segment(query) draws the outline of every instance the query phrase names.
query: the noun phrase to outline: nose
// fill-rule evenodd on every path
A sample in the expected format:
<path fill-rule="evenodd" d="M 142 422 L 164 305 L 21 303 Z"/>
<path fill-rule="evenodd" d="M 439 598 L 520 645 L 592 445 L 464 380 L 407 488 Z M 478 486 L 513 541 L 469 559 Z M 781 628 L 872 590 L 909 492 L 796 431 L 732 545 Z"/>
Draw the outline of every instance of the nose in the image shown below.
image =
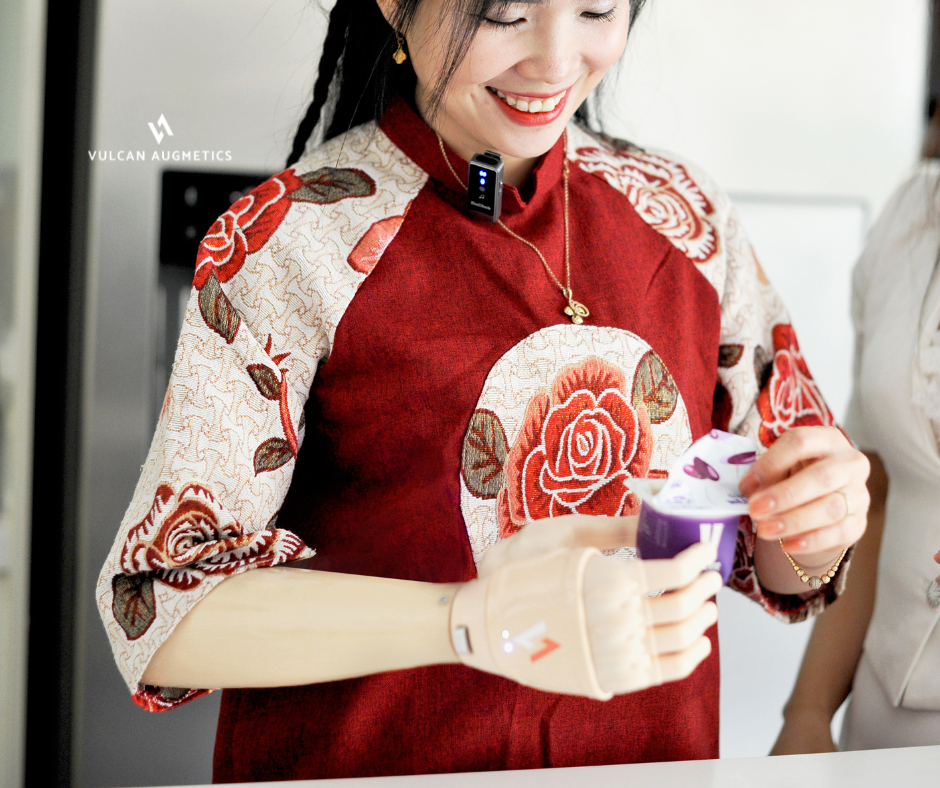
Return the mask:
<path fill-rule="evenodd" d="M 581 59 L 576 37 L 571 35 L 563 24 L 555 23 L 534 32 L 531 41 L 528 56 L 517 65 L 516 69 L 527 81 L 540 82 L 549 85 L 559 85 L 565 83 L 572 72 L 576 70 Z"/>

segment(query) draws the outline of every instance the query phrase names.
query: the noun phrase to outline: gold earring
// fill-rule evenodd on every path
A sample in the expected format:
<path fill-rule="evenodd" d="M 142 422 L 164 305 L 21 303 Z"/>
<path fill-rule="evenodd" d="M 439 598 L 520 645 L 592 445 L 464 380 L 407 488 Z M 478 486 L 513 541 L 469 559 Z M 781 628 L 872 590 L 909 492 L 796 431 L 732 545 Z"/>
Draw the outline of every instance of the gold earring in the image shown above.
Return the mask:
<path fill-rule="evenodd" d="M 403 64 L 407 59 L 407 55 L 403 47 L 404 43 L 404 39 L 401 34 L 396 32 L 396 35 L 398 46 L 396 50 L 392 55 L 393 59 L 397 65 Z"/>

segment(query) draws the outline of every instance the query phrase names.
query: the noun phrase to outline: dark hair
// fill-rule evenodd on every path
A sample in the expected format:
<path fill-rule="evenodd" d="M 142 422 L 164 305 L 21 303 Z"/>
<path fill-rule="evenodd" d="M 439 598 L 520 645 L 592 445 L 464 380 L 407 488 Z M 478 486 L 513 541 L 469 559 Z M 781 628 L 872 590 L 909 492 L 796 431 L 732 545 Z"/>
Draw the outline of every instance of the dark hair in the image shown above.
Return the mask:
<path fill-rule="evenodd" d="M 407 35 L 421 0 L 399 0 L 392 23 L 387 22 L 375 0 L 337 0 L 331 12 L 311 103 L 297 129 L 287 166 L 293 165 L 302 155 L 309 139 L 319 125 L 323 132 L 319 136 L 325 141 L 354 127 L 382 116 L 396 95 L 412 99 L 416 83 L 416 76 L 409 59 L 401 65 L 393 64 L 392 54 L 398 46 L 396 31 Z M 496 7 L 509 4 L 508 0 L 449 0 L 451 21 L 449 57 L 437 81 L 431 88 L 430 105 L 432 114 L 437 110 L 450 80 L 462 61 L 484 18 Z M 632 26 L 646 0 L 629 0 Z M 577 117 L 588 122 L 587 107 L 578 108 Z"/>

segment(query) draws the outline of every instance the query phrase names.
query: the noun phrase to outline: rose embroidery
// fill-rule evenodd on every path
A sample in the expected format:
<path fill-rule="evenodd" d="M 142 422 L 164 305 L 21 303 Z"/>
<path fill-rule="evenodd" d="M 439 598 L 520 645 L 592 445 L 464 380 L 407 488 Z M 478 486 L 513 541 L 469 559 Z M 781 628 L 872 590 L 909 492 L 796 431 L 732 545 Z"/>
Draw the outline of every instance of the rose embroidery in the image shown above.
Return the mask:
<path fill-rule="evenodd" d="M 626 478 L 647 476 L 652 450 L 651 425 L 644 406 L 632 404 L 624 372 L 598 359 L 592 359 L 564 370 L 556 379 L 550 395 L 543 392 L 536 395 L 528 406 L 521 431 L 509 454 L 505 466 L 505 484 L 497 499 L 500 538 L 516 533 L 528 520 L 575 513 L 614 516 L 636 513 L 639 508 L 638 500 L 623 483 Z"/>
<path fill-rule="evenodd" d="M 219 283 L 226 283 L 242 268 L 248 255 L 258 252 L 275 232 L 286 216 L 293 202 L 332 204 L 348 198 L 365 197 L 376 194 L 376 185 L 372 178 L 360 170 L 326 167 L 298 176 L 292 168 L 273 176 L 238 200 L 216 220 L 201 243 L 197 255 L 194 286 L 201 290 L 213 271 Z"/>
<path fill-rule="evenodd" d="M 630 149 L 611 153 L 596 147 L 578 148 L 579 166 L 587 172 L 598 175 L 627 196 L 641 218 L 697 264 L 703 264 L 711 260 L 719 250 L 719 237 L 710 219 L 716 214 L 713 205 L 681 164 L 651 153 Z"/>
<path fill-rule="evenodd" d="M 292 169 L 274 176 L 243 196 L 216 220 L 201 243 L 197 255 L 194 287 L 201 289 L 213 271 L 221 284 L 229 281 L 242 267 L 247 256 L 261 249 L 282 222 L 292 204 L 287 195 L 305 185 L 294 173 Z"/>
<path fill-rule="evenodd" d="M 155 578 L 179 590 L 189 590 L 199 585 L 205 576 L 215 574 L 230 574 L 247 565 L 269 566 L 299 557 L 307 549 L 297 537 L 286 531 L 266 529 L 247 533 L 238 521 L 225 511 L 220 502 L 209 490 L 198 484 L 187 484 L 177 495 L 167 483 L 158 487 L 152 507 L 146 517 L 130 530 L 121 555 L 121 569 L 128 575 L 155 572 Z"/>
<path fill-rule="evenodd" d="M 787 430 L 799 426 L 833 425 L 834 420 L 814 381 L 802 356 L 795 333 L 791 325 L 781 324 L 773 327 L 774 354 L 770 379 L 760 392 L 757 403 L 762 420 L 759 436 L 762 444 L 768 447 Z"/>

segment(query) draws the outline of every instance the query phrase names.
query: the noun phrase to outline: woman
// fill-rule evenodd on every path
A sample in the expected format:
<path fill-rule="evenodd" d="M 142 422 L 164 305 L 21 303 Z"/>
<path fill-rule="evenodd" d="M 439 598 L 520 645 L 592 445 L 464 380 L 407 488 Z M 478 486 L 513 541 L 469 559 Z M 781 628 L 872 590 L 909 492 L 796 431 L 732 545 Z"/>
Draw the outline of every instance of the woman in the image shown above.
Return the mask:
<path fill-rule="evenodd" d="M 340 0 L 332 12 L 312 108 L 301 126 L 295 155 L 317 124 L 328 140 L 234 205 L 214 226 L 200 248 L 192 296 L 155 442 L 98 589 L 100 605 L 119 663 L 139 705 L 168 709 L 215 687 L 225 687 L 215 754 L 216 781 L 334 777 L 594 764 L 718 756 L 718 680 L 714 596 L 713 548 L 703 544 L 665 561 L 617 561 L 599 551 L 631 556 L 638 502 L 625 480 L 664 474 L 691 442 L 716 426 L 755 436 L 767 450 L 742 484 L 759 527 L 741 531 L 733 584 L 786 621 L 815 614 L 836 596 L 846 552 L 865 529 L 867 463 L 836 428 L 803 362 L 786 314 L 756 262 L 725 196 L 691 166 L 595 135 L 572 118 L 622 52 L 641 1 L 563 0 L 541 3 Z M 468 159 L 487 150 L 502 154 L 505 183 L 499 222 L 476 219 L 466 210 Z M 815 578 L 812 588 L 795 572 L 796 562 Z"/>
<path fill-rule="evenodd" d="M 853 275 L 853 314 L 856 327 L 856 376 L 847 429 L 872 460 L 870 527 L 854 555 L 852 579 L 842 602 L 816 623 L 774 753 L 834 751 L 830 719 L 851 691 L 839 746 L 845 750 L 940 744 L 940 598 L 933 555 L 940 543 L 940 272 L 940 166 L 937 162 L 940 118 L 934 115 L 926 159 L 892 197 L 874 228 Z"/>

